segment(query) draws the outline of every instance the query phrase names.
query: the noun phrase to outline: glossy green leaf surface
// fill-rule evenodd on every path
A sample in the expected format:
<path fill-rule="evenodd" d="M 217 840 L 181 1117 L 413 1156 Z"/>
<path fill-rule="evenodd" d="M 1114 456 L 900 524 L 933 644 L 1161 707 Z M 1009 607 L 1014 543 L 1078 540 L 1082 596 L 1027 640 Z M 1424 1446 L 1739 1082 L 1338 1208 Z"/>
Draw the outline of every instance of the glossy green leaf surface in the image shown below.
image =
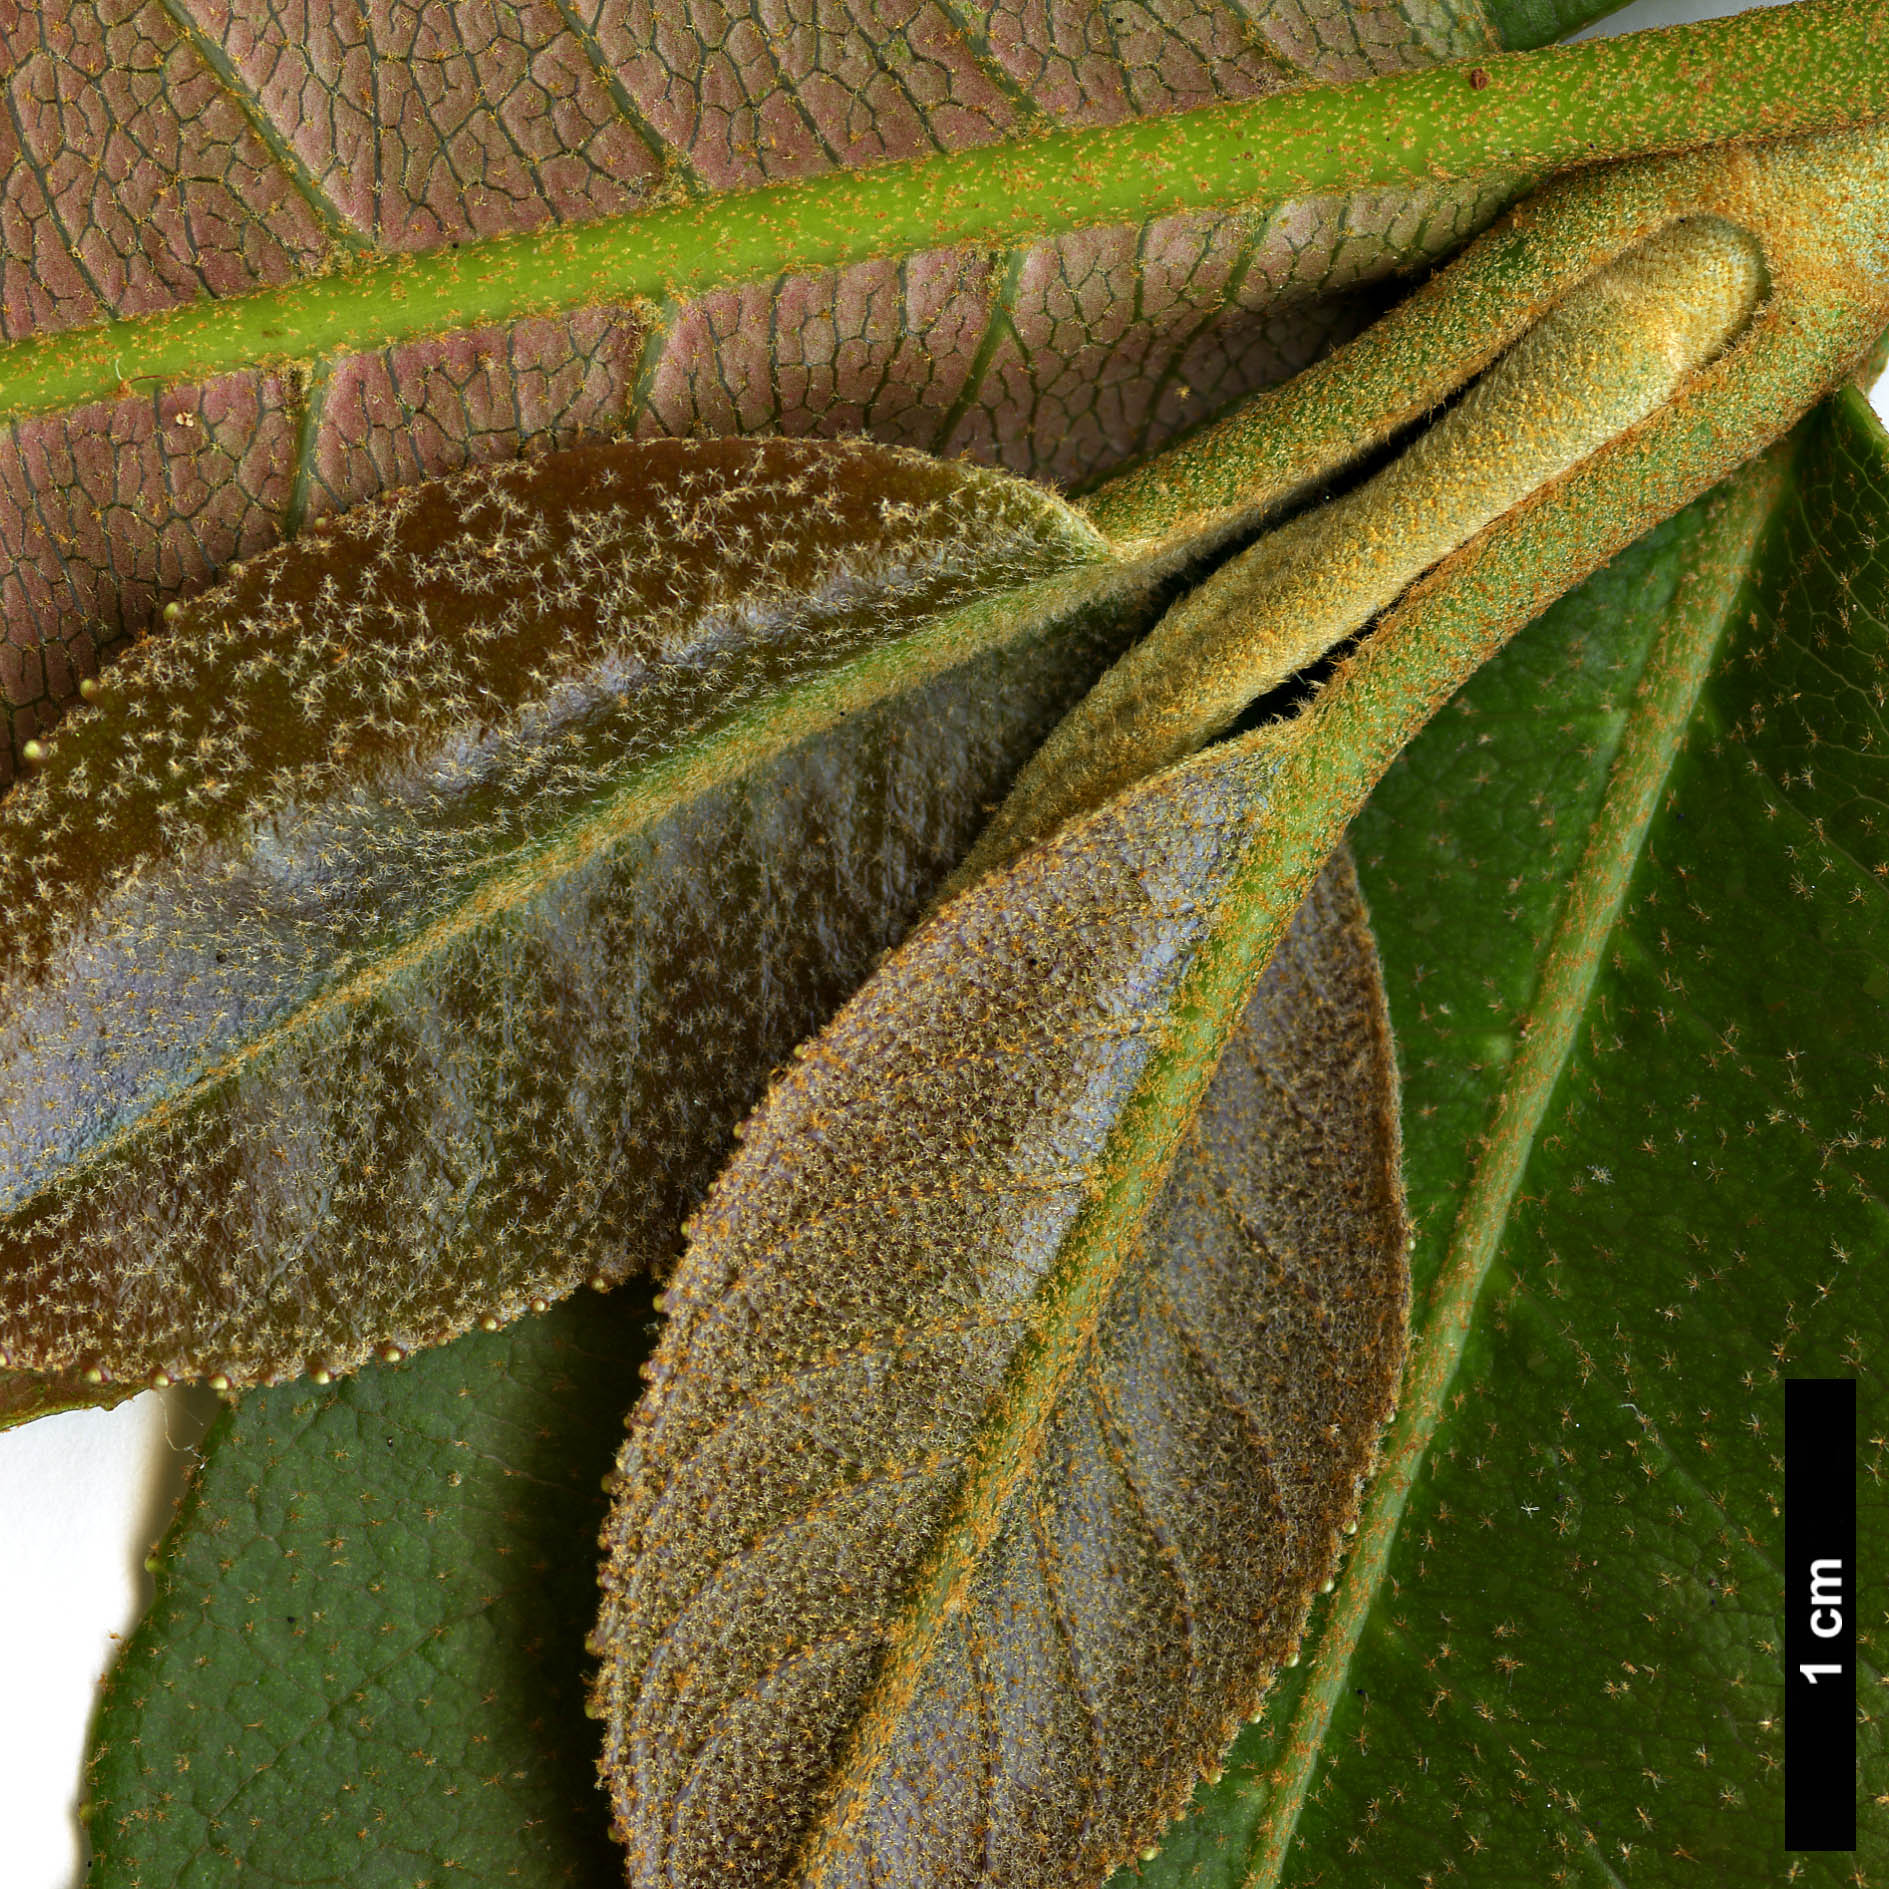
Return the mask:
<path fill-rule="evenodd" d="M 1700 611 L 1687 593 L 1734 548 L 1722 494 L 1650 535 L 1483 670 L 1389 776 L 1352 834 L 1377 919 L 1405 1083 L 1407 1170 L 1415 1225 L 1412 1380 L 1438 1342 L 1463 1344 L 1401 1517 L 1373 1505 L 1303 1666 L 1138 1880 L 1215 1889 L 1305 1883 L 1681 1881 L 1690 1858 L 1716 1882 L 1781 1882 L 1781 1379 L 1794 1374 L 1858 1375 L 1864 1439 L 1881 1429 L 1886 1020 L 1883 684 L 1889 665 L 1882 540 L 1889 507 L 1889 447 L 1859 396 L 1846 394 L 1807 423 L 1792 456 L 1747 497 L 1762 525 L 1729 612 Z M 1512 1139 L 1524 1046 L 1556 1026 L 1571 926 L 1604 931 L 1535 1126 Z M 1619 831 L 1620 784 L 1650 701 L 1681 711 L 1642 820 Z M 1493 1200 L 1496 1239 L 1460 1341 L 1438 1330 L 1469 1243 L 1487 1239 Z M 1889 1781 L 1878 1731 L 1862 1725 L 1864 1869 L 1889 1839 L 1872 1797 Z M 1866 1441 L 1861 1481 L 1864 1554 L 1889 1540 Z M 1597 852 L 1627 857 L 1615 902 L 1595 914 Z M 1848 1860 L 1804 1858 L 1793 1881 L 1848 1882 Z M 1878 1683 L 1882 1649 L 1864 1625 L 1862 1685 Z"/>
<path fill-rule="evenodd" d="M 1544 46 L 1569 35 L 1619 9 L 1622 0 L 1597 5 L 1596 0 L 1488 0 L 1485 9 L 1491 26 L 1505 47 L 1516 50 Z"/>
<path fill-rule="evenodd" d="M 1020 480 L 857 443 L 655 442 L 600 446 L 419 487 L 261 560 L 138 648 L 0 808 L 0 899 L 13 915 L 0 961 L 0 1075 L 12 1099 L 0 1127 L 0 1361 L 137 1382 L 218 1374 L 232 1384 L 354 1367 L 371 1350 L 404 1350 L 661 1262 L 770 1066 L 835 1006 L 914 912 L 1019 760 L 1131 629 L 1150 589 L 1071 507 Z"/>
<path fill-rule="evenodd" d="M 423 1882 L 605 1887 L 621 1876 L 595 1771 L 596 1727 L 584 1717 L 581 1644 L 595 1613 L 595 1537 L 608 1503 L 600 1487 L 620 1441 L 622 1412 L 656 1323 L 643 1284 L 605 1296 L 583 1294 L 548 1313 L 322 1390 L 305 1383 L 251 1394 L 220 1418 L 205 1442 L 205 1467 L 166 1543 L 157 1601 L 121 1655 L 102 1708 L 91 1762 L 93 1883 L 221 1889 L 234 1880 L 280 1885 L 343 1881 L 377 1889 Z"/>

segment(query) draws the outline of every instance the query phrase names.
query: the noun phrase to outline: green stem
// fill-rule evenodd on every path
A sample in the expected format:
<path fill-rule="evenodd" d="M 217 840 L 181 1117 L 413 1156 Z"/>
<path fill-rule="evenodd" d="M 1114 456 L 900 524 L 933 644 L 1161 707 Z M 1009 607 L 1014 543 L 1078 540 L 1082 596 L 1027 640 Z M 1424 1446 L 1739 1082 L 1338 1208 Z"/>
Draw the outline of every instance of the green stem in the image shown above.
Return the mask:
<path fill-rule="evenodd" d="M 1306 87 L 1263 99 L 858 170 L 342 270 L 290 286 L 14 345 L 0 352 L 0 415 L 17 416 L 111 396 L 123 382 L 182 383 L 271 362 L 290 363 L 572 307 L 678 295 L 953 244 L 1000 247 L 1073 229 L 1330 192 L 1443 183 L 1506 172 L 1526 183 L 1556 169 L 1634 154 L 1855 125 L 1889 112 L 1889 0 L 1800 0 L 1799 4 L 1691 26 L 1336 86 Z"/>

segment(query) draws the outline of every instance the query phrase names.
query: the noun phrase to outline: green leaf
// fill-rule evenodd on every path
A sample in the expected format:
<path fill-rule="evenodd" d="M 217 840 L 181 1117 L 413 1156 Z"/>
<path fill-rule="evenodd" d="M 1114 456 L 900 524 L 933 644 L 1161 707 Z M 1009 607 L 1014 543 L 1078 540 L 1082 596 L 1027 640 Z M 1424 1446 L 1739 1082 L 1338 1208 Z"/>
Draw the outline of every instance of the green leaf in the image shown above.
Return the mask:
<path fill-rule="evenodd" d="M 1402 1883 L 1449 1863 L 1470 1883 L 1675 1879 L 1682 1850 L 1718 1880 L 1743 1880 L 1780 1830 L 1782 1376 L 1858 1375 L 1864 1435 L 1880 1425 L 1884 1213 L 1885 787 L 1889 440 L 1853 391 L 1819 412 L 1787 451 L 1648 537 L 1484 669 L 1390 775 L 1353 833 L 1375 911 L 1404 1075 L 1416 1310 L 1404 1401 L 1350 1561 L 1302 1668 L 1138 1881 L 1216 1889 L 1331 1880 Z M 1889 1784 L 1880 1734 L 1863 1726 L 1864 1796 Z M 1871 1501 L 1861 1523 L 1866 1555 L 1889 1546 L 1889 1513 Z M 1808 1881 L 1847 1881 L 1850 1864 L 1806 1859 Z M 1882 1865 L 1883 1831 L 1866 1820 L 1860 1866 Z M 1882 1656 L 1866 1630 L 1866 1684 Z"/>
<path fill-rule="evenodd" d="M 1080 1884 L 1153 1837 L 1256 1704 L 1349 1524 L 1401 1362 L 1405 1283 L 1393 1084 L 1369 941 L 1348 860 L 1327 869 L 1260 981 L 1178 1158 L 1134 1111 L 1173 1053 L 1224 882 L 1266 812 L 1267 744 L 1247 741 L 1167 773 L 946 906 L 882 968 L 776 1086 L 692 1224 L 690 1246 L 664 1296 L 671 1316 L 622 1459 L 597 1636 L 606 1767 L 633 1882 L 716 1884 L 735 1855 L 751 1882 Z M 1143 1211 L 1105 1246 L 1091 1237 L 1090 1204 L 1132 1189 Z"/>
<path fill-rule="evenodd" d="M 323 1879 L 381 1889 L 427 1880 L 605 1889 L 622 1879 L 595 1776 L 596 1728 L 584 1716 L 579 1649 L 595 1612 L 594 1542 L 607 1505 L 601 1488 L 654 1321 L 644 1285 L 583 1296 L 546 1314 L 320 1391 L 306 1384 L 252 1394 L 220 1418 L 205 1441 L 205 1463 L 162 1550 L 156 1601 L 121 1653 L 100 1711 L 90 1764 L 91 1883 L 221 1889 L 233 1879 L 288 1886 Z"/>
<path fill-rule="evenodd" d="M 350 1369 L 662 1262 L 768 1068 L 829 1013 L 913 914 L 1017 762 L 1145 614 L 1153 583 L 1062 501 L 1004 475 L 857 444 L 656 442 L 590 448 L 418 488 L 261 560 L 137 648 L 0 809 L 0 902 L 13 914 L 0 967 L 0 1069 L 15 1101 L 0 1132 L 0 1363 L 137 1383 L 214 1375 L 226 1385 Z"/>
<path fill-rule="evenodd" d="M 1487 0 L 1484 10 L 1497 37 L 1510 51 L 1543 47 L 1619 10 L 1625 0 Z"/>

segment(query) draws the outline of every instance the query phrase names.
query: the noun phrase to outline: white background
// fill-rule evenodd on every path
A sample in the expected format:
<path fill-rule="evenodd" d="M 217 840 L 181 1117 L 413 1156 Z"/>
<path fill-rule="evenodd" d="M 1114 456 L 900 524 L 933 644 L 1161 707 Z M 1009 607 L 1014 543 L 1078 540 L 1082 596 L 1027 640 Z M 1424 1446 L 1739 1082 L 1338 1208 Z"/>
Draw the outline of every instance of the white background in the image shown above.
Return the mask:
<path fill-rule="evenodd" d="M 216 1400 L 204 1391 L 147 1393 L 110 1412 L 75 1412 L 0 1435 L 0 1729 L 0 1881 L 9 1889 L 74 1889 L 84 1877 L 76 1804 L 85 1736 L 98 1678 L 149 1598 L 150 1582 L 142 1563 L 163 1528 Z M 1736 12 L 1740 6 L 1700 0 L 1639 0 L 1584 35 L 1638 30 Z M 1875 389 L 1876 406 L 1889 420 L 1889 379 Z"/>

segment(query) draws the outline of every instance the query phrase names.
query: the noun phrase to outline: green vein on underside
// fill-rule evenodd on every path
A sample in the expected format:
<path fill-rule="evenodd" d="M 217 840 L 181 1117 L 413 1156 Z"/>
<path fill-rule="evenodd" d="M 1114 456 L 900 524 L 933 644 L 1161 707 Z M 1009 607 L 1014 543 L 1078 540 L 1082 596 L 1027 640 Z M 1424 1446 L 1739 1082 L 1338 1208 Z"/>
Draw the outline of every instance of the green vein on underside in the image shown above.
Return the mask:
<path fill-rule="evenodd" d="M 314 495 L 322 417 L 333 376 L 333 362 L 316 362 L 300 378 L 296 408 L 296 440 L 290 490 L 283 514 L 284 535 L 293 539 L 306 524 Z"/>
<path fill-rule="evenodd" d="M 1696 551 L 1648 660 L 1608 782 L 1545 955 L 1527 1028 L 1464 1199 L 1412 1353 L 1395 1421 L 1329 1621 L 1318 1644 L 1315 1667 L 1286 1737 L 1279 1783 L 1255 1834 L 1244 1889 L 1275 1889 L 1363 1628 L 1380 1593 L 1404 1512 L 1459 1366 L 1484 1283 L 1502 1243 L 1541 1123 L 1565 1069 L 1663 787 L 1679 751 L 1758 543 L 1782 495 L 1787 474 L 1784 448 L 1746 468 L 1713 502 Z"/>
<path fill-rule="evenodd" d="M 1007 256 L 993 257 L 991 273 L 996 285 L 987 303 L 983 330 L 958 392 L 943 414 L 930 449 L 941 456 L 949 451 L 953 438 L 989 384 L 1000 347 L 1007 338 L 1021 348 L 1015 334 L 1014 319 L 1025 252 L 1013 249 Z"/>
<path fill-rule="evenodd" d="M 967 602 L 936 617 L 908 636 L 869 649 L 825 672 L 793 683 L 635 769 L 605 799 L 500 865 L 456 903 L 370 963 L 296 1005 L 64 1163 L 59 1186 L 83 1185 L 82 1176 L 158 1130 L 292 1040 L 337 1015 L 344 1015 L 427 966 L 475 929 L 500 922 L 606 851 L 705 794 L 745 775 L 846 719 L 999 647 L 1016 647 L 1051 630 L 1071 613 L 1120 598 L 1168 574 L 1161 564 L 1104 558 L 1097 556 L 1027 585 Z"/>
<path fill-rule="evenodd" d="M 1889 0 L 1801 0 L 1798 4 L 1685 27 L 1328 86 L 1311 86 L 1249 101 L 880 165 L 403 257 L 341 262 L 333 272 L 285 286 L 30 341 L 0 349 L 0 417 L 54 411 L 113 395 L 124 382 L 172 385 L 578 307 L 668 297 L 952 245 L 1004 248 L 1049 234 L 1331 192 L 1442 183 L 1501 172 L 1534 179 L 1552 170 L 1638 153 L 1684 150 L 1739 136 L 1803 133 L 1889 116 Z"/>

